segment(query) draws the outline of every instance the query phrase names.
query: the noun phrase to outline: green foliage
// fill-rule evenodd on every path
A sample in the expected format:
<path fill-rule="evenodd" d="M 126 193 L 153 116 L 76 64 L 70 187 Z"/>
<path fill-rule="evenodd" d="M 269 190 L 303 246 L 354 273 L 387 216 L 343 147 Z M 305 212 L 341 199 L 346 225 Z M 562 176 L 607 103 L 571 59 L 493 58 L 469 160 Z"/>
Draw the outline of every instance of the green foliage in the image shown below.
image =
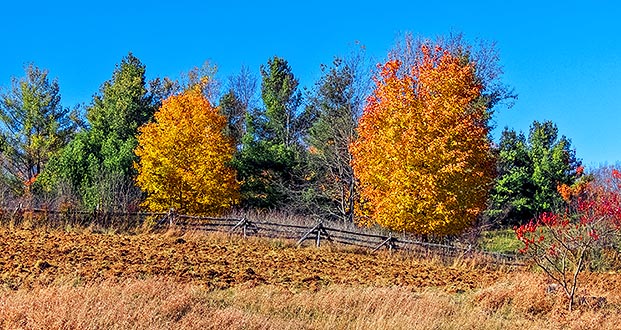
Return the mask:
<path fill-rule="evenodd" d="M 241 101 L 232 89 L 221 97 L 220 102 L 220 111 L 227 119 L 227 126 L 225 130 L 225 133 L 232 138 L 235 146 L 239 146 L 245 133 L 245 125 L 246 109 Z"/>
<path fill-rule="evenodd" d="M 242 66 L 239 73 L 229 77 L 228 86 L 228 92 L 223 95 L 220 100 L 220 110 L 222 114 L 226 116 L 228 124 L 226 130 L 226 132 L 233 140 L 237 149 L 241 149 L 243 136 L 246 134 L 246 122 L 249 115 L 250 111 L 254 105 L 256 94 L 257 79 L 246 66 Z"/>
<path fill-rule="evenodd" d="M 547 121 L 542 123 L 535 121 L 531 126 L 528 139 L 522 134 L 506 128 L 502 134 L 498 151 L 498 161 L 497 165 L 498 175 L 496 183 L 490 197 L 490 206 L 487 213 L 498 224 L 508 226 L 518 225 L 526 222 L 542 212 L 551 211 L 554 207 L 562 204 L 562 199 L 556 188 L 561 184 L 572 185 L 576 179 L 576 171 L 581 162 L 575 158 L 575 152 L 571 147 L 571 142 L 564 136 L 558 137 L 558 129 L 554 123 Z"/>
<path fill-rule="evenodd" d="M 136 136 L 137 128 L 151 119 L 154 111 L 153 100 L 147 92 L 145 76 L 145 66 L 130 52 L 115 69 L 112 78 L 101 86 L 100 93 L 94 96 L 92 103 L 87 110 L 88 129 L 79 133 L 56 159 L 52 160 L 48 169 L 42 174 L 41 185 L 48 190 L 52 190 L 63 184 L 69 184 L 73 191 L 79 195 L 86 208 L 115 208 L 114 198 L 105 198 L 110 193 L 108 182 L 125 182 L 125 188 L 131 190 L 135 173 L 132 165 L 137 159 L 133 152 L 137 144 Z"/>
<path fill-rule="evenodd" d="M 41 70 L 32 63 L 25 68 L 25 77 L 18 79 L 13 77 L 11 89 L 0 94 L 0 146 L 3 182 L 10 182 L 13 190 L 19 193 L 37 177 L 45 167 L 49 159 L 65 145 L 74 133 L 76 128 L 75 122 L 70 118 L 71 113 L 68 108 L 63 108 L 60 103 L 61 99 L 58 82 L 54 79 L 50 81 L 47 70 Z"/>
<path fill-rule="evenodd" d="M 523 133 L 517 133 L 511 130 L 505 129 L 502 134 L 498 151 L 497 169 L 498 175 L 495 186 L 490 197 L 493 207 L 488 210 L 488 214 L 494 217 L 501 217 L 501 219 L 515 219 L 514 222 L 523 222 L 533 217 L 535 208 L 533 200 L 536 188 L 531 180 L 533 173 L 533 166 L 529 154 L 529 146 Z M 499 220 L 503 223 L 507 220 Z"/>
<path fill-rule="evenodd" d="M 265 109 L 255 109 L 246 115 L 246 131 L 241 148 L 234 160 L 241 186 L 241 207 L 276 208 L 295 207 L 293 203 L 299 200 L 296 196 L 303 194 L 305 181 L 302 166 L 305 162 L 305 151 L 301 144 L 302 138 L 312 123 L 312 115 L 307 111 L 298 112 L 301 101 L 301 94 L 298 90 L 298 81 L 293 74 L 286 60 L 276 57 L 268 61 L 267 66 L 261 66 L 262 83 L 261 94 Z"/>
<path fill-rule="evenodd" d="M 290 184 L 293 180 L 293 170 L 295 166 L 296 159 L 294 150 L 283 145 L 262 140 L 260 141 L 251 141 L 246 143 L 241 151 L 238 153 L 233 161 L 234 166 L 237 170 L 238 176 L 241 180 L 241 196 L 242 206 L 246 208 L 261 208 L 266 209 L 277 208 L 281 208 L 287 205 L 291 200 L 289 193 Z"/>
<path fill-rule="evenodd" d="M 483 233 L 480 239 L 479 243 L 482 249 L 486 251 L 501 253 L 516 253 L 519 249 L 523 247 L 522 242 L 516 238 L 515 233 L 512 229 L 504 229 L 498 230 L 487 231 Z"/>
<path fill-rule="evenodd" d="M 538 213 L 552 209 L 556 205 L 562 204 L 562 199 L 557 190 L 558 184 L 565 184 L 569 185 L 573 184 L 576 179 L 576 168 L 582 164 L 575 156 L 575 150 L 571 149 L 571 142 L 564 136 L 558 137 L 558 128 L 550 120 L 542 123 L 535 121 L 530 129 L 529 139 L 529 143 L 531 147 L 530 153 L 530 157 L 533 163 L 533 174 L 532 178 L 534 185 L 538 188 L 535 193 L 534 200 L 536 207 Z"/>
<path fill-rule="evenodd" d="M 361 53 L 344 60 L 339 58 L 335 59 L 331 67 L 322 66 L 323 74 L 318 82 L 309 103 L 310 111 L 316 114 L 317 118 L 310 129 L 307 138 L 310 152 L 309 157 L 309 166 L 314 179 L 311 186 L 311 191 L 307 194 L 311 204 L 311 210 L 322 217 L 344 221 L 353 222 L 354 210 L 354 203 L 356 196 L 356 183 L 351 165 L 351 154 L 348 146 L 355 140 L 357 121 L 362 111 L 364 99 L 370 91 L 370 77 L 366 76 L 363 70 L 364 60 Z M 366 86 L 360 81 L 366 78 Z"/>
<path fill-rule="evenodd" d="M 303 135 L 310 125 L 309 117 L 307 112 L 298 113 L 298 109 L 302 100 L 301 92 L 298 89 L 299 82 L 292 72 L 287 60 L 277 57 L 268 60 L 267 66 L 261 66 L 261 73 L 262 79 L 261 90 L 261 94 L 265 109 L 264 111 L 260 110 L 257 114 L 259 126 L 257 131 L 262 139 L 271 140 L 278 144 L 282 144 L 289 147 L 299 143 Z"/>
<path fill-rule="evenodd" d="M 93 102 L 87 113 L 87 119 L 91 127 L 91 131 L 100 139 L 113 135 L 115 140 L 124 141 L 134 137 L 139 126 L 152 118 L 154 110 L 147 95 L 145 75 L 146 68 L 137 58 L 130 53 L 114 71 L 112 79 L 103 83 L 100 89 L 100 94 L 93 97 Z"/>

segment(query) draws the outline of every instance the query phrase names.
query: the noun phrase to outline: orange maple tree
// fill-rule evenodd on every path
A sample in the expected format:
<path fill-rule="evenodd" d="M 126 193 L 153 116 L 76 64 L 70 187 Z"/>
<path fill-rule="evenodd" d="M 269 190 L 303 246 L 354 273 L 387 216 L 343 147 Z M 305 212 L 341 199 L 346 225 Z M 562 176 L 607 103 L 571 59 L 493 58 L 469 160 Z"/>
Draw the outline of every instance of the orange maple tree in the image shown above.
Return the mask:
<path fill-rule="evenodd" d="M 458 233 L 471 224 L 485 207 L 488 193 L 494 177 L 494 159 L 489 138 L 488 114 L 484 102 L 479 102 L 482 88 L 475 74 L 475 65 L 462 56 L 455 55 L 438 46 L 432 47 L 424 43 L 419 50 L 417 59 L 411 67 L 405 67 L 399 59 L 390 60 L 381 67 L 381 73 L 376 79 L 376 87 L 369 99 L 359 123 L 358 131 L 359 137 L 350 147 L 353 158 L 352 166 L 359 182 L 362 201 L 358 208 L 359 219 L 364 224 L 376 223 L 386 228 L 426 235 L 445 235 Z"/>
<path fill-rule="evenodd" d="M 201 91 L 202 87 L 198 84 L 178 95 L 172 96 L 165 100 L 160 108 L 155 114 L 155 121 L 139 128 L 138 144 L 135 153 L 140 159 L 136 166 L 138 172 L 137 183 L 147 194 L 144 205 L 153 211 L 167 211 L 171 208 L 181 213 L 196 214 L 217 214 L 237 203 L 239 194 L 239 185 L 236 179 L 236 172 L 229 165 L 234 153 L 233 141 L 223 133 L 227 120 L 206 98 Z"/>

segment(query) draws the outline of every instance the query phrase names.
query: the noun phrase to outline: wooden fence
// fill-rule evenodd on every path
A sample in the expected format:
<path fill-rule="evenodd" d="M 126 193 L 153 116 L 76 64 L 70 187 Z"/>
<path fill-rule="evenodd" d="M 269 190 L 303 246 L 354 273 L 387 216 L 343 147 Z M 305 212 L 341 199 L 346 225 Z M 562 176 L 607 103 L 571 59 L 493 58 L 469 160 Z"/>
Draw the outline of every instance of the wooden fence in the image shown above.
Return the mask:
<path fill-rule="evenodd" d="M 391 233 L 382 235 L 359 231 L 353 231 L 330 227 L 321 222 L 311 226 L 306 226 L 265 221 L 254 221 L 247 218 L 216 218 L 169 214 L 159 223 L 177 226 L 182 229 L 236 233 L 245 237 L 250 236 L 259 236 L 263 237 L 292 239 L 297 240 L 297 246 L 302 245 L 309 241 L 318 248 L 325 241 L 364 248 L 375 252 L 381 249 L 392 251 L 398 250 L 410 252 L 418 255 L 454 258 L 463 257 L 476 257 L 479 261 L 512 266 L 525 266 L 515 254 L 505 254 L 479 250 L 472 247 L 463 247 L 419 241 L 400 237 Z"/>
<path fill-rule="evenodd" d="M 173 213 L 123 212 L 94 212 L 68 210 L 22 209 L 17 208 L 13 210 L 0 209 L 0 220 L 5 221 L 10 220 L 19 222 L 28 219 L 34 220 L 38 223 L 56 226 L 77 225 L 89 226 L 93 224 L 105 227 L 113 227 L 121 229 L 131 229 L 141 225 L 148 220 L 157 228 L 166 228 L 173 226 L 186 230 L 212 231 L 239 234 L 244 237 L 251 236 L 291 239 L 296 240 L 299 247 L 311 240 L 317 248 L 325 241 L 368 249 L 374 252 L 383 249 L 390 251 L 400 250 L 423 256 L 448 258 L 475 257 L 480 261 L 496 264 L 515 266 L 524 266 L 516 255 L 510 254 L 504 254 L 480 250 L 470 247 L 463 247 L 419 241 L 400 237 L 391 233 L 385 235 L 377 234 L 362 230 L 354 231 L 331 227 L 321 222 L 308 226 L 297 224 L 290 224 L 266 221 L 254 221 L 245 217 L 239 218 L 224 218 L 182 215 Z"/>

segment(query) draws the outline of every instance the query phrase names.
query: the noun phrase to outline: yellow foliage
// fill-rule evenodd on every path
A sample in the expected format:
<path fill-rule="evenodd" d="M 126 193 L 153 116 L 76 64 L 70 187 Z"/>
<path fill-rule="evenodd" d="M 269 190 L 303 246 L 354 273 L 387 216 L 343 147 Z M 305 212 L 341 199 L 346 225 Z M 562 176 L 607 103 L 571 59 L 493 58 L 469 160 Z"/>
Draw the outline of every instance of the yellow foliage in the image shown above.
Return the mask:
<path fill-rule="evenodd" d="M 488 192 L 494 176 L 494 160 L 488 135 L 487 116 L 485 106 L 477 102 L 482 90 L 476 79 L 474 67 L 470 64 L 463 64 L 459 58 L 438 48 L 432 51 L 424 45 L 421 50 L 421 57 L 413 68 L 403 68 L 399 60 L 391 60 L 384 65 L 374 93 L 370 98 L 359 123 L 358 131 L 359 137 L 350 147 L 353 157 L 352 165 L 356 176 L 360 182 L 360 191 L 364 206 L 358 208 L 359 215 L 387 228 L 421 234 L 445 235 L 458 233 L 471 224 L 485 207 Z"/>
<path fill-rule="evenodd" d="M 169 97 L 155 114 L 155 121 L 140 127 L 138 137 L 139 145 L 135 151 L 140 160 L 135 165 L 138 171 L 137 184 L 147 195 L 144 205 L 153 211 L 166 211 L 172 208 L 181 213 L 216 215 L 237 203 L 239 194 L 239 185 L 235 178 L 237 174 L 229 165 L 234 153 L 234 147 L 231 139 L 223 134 L 227 119 L 202 95 L 199 85 L 181 94 Z"/>

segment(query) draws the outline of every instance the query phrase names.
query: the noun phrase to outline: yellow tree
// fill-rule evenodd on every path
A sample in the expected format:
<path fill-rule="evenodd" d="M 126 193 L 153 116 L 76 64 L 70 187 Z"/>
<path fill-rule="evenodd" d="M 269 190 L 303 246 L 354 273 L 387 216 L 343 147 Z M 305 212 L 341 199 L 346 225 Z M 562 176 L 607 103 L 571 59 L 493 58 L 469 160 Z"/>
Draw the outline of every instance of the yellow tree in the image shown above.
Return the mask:
<path fill-rule="evenodd" d="M 494 160 L 489 139 L 488 115 L 485 103 L 480 101 L 482 87 L 476 77 L 474 65 L 462 57 L 454 55 L 438 46 L 431 48 L 423 43 L 414 64 L 407 68 L 397 59 L 386 62 L 376 82 L 376 89 L 369 99 L 359 123 L 358 132 L 359 138 L 350 147 L 353 158 L 352 166 L 355 174 L 360 183 L 360 193 L 363 201 L 359 210 L 363 222 L 367 224 L 375 223 L 391 229 L 426 235 L 440 235 L 457 234 L 472 223 L 485 206 L 489 189 L 494 177 Z"/>
<path fill-rule="evenodd" d="M 172 96 L 165 100 L 160 108 L 155 114 L 155 121 L 139 128 L 138 145 L 135 151 L 140 161 L 135 165 L 138 171 L 137 184 L 147 195 L 144 205 L 153 211 L 166 211 L 172 208 L 181 213 L 216 215 L 237 203 L 239 186 L 235 178 L 237 174 L 229 165 L 234 153 L 233 141 L 223 134 L 226 124 L 226 119 L 205 97 L 201 91 L 201 85 L 197 85 L 178 95 Z"/>

